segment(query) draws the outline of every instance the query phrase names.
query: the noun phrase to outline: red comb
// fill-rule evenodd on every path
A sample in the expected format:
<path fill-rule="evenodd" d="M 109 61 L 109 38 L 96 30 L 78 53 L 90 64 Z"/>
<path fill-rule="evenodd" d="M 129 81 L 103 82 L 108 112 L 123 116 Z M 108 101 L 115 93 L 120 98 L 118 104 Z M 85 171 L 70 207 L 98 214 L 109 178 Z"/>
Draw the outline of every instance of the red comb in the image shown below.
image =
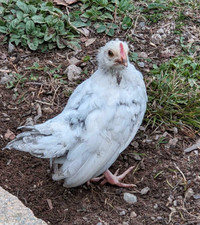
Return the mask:
<path fill-rule="evenodd" d="M 126 57 L 126 56 L 123 45 L 124 44 L 120 43 L 120 54 L 123 59 L 127 58 Z"/>

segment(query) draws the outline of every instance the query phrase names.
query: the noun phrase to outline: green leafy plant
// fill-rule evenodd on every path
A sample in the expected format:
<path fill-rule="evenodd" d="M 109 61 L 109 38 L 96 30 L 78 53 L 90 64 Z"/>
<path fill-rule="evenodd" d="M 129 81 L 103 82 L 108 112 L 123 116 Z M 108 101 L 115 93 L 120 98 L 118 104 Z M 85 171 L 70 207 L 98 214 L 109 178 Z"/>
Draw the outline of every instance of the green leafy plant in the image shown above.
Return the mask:
<path fill-rule="evenodd" d="M 35 1 L 19 0 L 0 0 L 0 32 L 6 35 L 6 40 L 17 45 L 21 44 L 24 48 L 28 46 L 31 50 L 35 50 L 40 49 L 44 51 L 48 49 L 52 49 L 56 47 L 60 48 L 64 48 L 66 46 L 71 46 L 70 43 L 75 36 L 75 32 L 73 26 L 71 26 L 68 20 L 68 16 L 64 14 L 61 10 L 53 6 L 53 4 L 49 2 L 43 2 L 39 0 Z"/>
<path fill-rule="evenodd" d="M 164 12 L 171 9 L 171 7 L 170 6 L 165 3 L 167 2 L 159 1 L 155 1 L 157 2 L 152 2 L 148 3 L 146 8 L 142 9 L 142 13 L 143 13 L 145 18 L 150 22 L 152 23 L 156 23 L 161 20 L 165 17 Z"/>
<path fill-rule="evenodd" d="M 195 58 L 183 56 L 180 56 L 160 65 L 159 67 L 155 66 L 153 70 L 150 72 L 153 77 L 153 80 L 148 91 L 148 95 L 149 97 L 147 122 L 154 127 L 163 124 L 167 126 L 171 126 L 173 124 L 179 126 L 189 126 L 194 127 L 200 129 L 200 58 Z"/>
<path fill-rule="evenodd" d="M 131 28 L 133 23 L 133 19 L 131 17 L 131 13 L 135 8 L 132 1 L 130 0 L 110 0 L 112 1 L 104 0 L 82 0 L 81 2 L 83 3 L 80 10 L 73 11 L 71 14 L 71 20 L 76 21 L 71 24 L 81 27 L 86 25 L 82 22 L 85 21 L 89 24 L 93 23 L 94 28 L 96 29 L 97 33 L 105 33 L 110 36 L 114 35 L 116 30 L 120 27 L 124 30 Z"/>

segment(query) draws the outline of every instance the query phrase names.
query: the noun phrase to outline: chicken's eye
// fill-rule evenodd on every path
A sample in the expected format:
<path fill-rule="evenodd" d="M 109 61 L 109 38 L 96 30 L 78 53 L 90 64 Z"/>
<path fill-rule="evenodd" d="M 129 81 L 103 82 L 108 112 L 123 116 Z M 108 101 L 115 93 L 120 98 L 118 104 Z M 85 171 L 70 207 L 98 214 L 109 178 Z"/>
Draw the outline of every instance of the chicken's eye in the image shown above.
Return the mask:
<path fill-rule="evenodd" d="M 114 56 L 114 53 L 110 50 L 109 49 L 108 54 L 111 58 L 112 57 Z"/>

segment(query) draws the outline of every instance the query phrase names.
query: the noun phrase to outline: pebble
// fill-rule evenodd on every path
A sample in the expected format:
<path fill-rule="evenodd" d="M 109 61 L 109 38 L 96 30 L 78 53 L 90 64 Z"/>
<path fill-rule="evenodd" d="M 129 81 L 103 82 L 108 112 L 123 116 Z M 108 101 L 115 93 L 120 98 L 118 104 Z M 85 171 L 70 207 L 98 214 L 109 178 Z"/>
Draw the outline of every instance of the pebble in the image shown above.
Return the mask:
<path fill-rule="evenodd" d="M 148 193 L 150 189 L 149 187 L 146 187 L 144 188 L 140 191 L 141 195 L 144 195 Z"/>
<path fill-rule="evenodd" d="M 10 42 L 9 41 L 8 48 L 8 53 L 12 53 L 15 49 L 15 46 Z"/>
<path fill-rule="evenodd" d="M 194 192 L 192 188 L 190 188 L 186 191 L 185 196 L 186 200 L 187 199 L 191 198 L 194 194 Z"/>
<path fill-rule="evenodd" d="M 119 215 L 122 216 L 126 215 L 126 212 L 124 210 L 120 212 Z"/>
<path fill-rule="evenodd" d="M 139 62 L 137 63 L 139 67 L 144 68 L 145 65 L 144 62 Z"/>
<path fill-rule="evenodd" d="M 157 33 L 162 34 L 164 34 L 165 33 L 163 28 L 159 28 L 161 29 L 157 30 Z"/>
<path fill-rule="evenodd" d="M 144 52 L 139 52 L 138 55 L 139 58 L 148 58 L 148 55 Z"/>
<path fill-rule="evenodd" d="M 126 194 L 125 192 L 123 197 L 126 202 L 130 204 L 133 204 L 137 202 L 137 196 L 134 195 L 126 192 Z"/>
<path fill-rule="evenodd" d="M 5 84 L 13 80 L 14 78 L 12 74 L 9 74 L 9 75 L 6 73 L 5 72 L 1 78 L 0 83 L 1 84 Z"/>
<path fill-rule="evenodd" d="M 79 67 L 76 67 L 78 66 L 72 64 L 71 66 L 70 64 L 64 72 L 64 74 L 67 74 L 68 80 L 71 81 L 75 81 L 79 79 L 80 79 L 80 75 L 82 71 L 83 70 Z"/>
<path fill-rule="evenodd" d="M 141 161 L 142 159 L 140 156 L 136 154 L 137 155 L 134 154 L 133 156 L 136 161 Z"/>
<path fill-rule="evenodd" d="M 101 222 L 99 222 L 95 225 L 103 225 L 103 223 Z"/>
<path fill-rule="evenodd" d="M 152 216 L 151 219 L 151 220 L 155 220 L 156 218 Z"/>
<path fill-rule="evenodd" d="M 158 205 L 157 202 L 154 206 L 154 209 L 158 209 Z"/>
<path fill-rule="evenodd" d="M 145 26 L 145 22 L 140 22 L 139 25 L 140 28 L 144 28 Z"/>
<path fill-rule="evenodd" d="M 133 210 L 130 214 L 130 217 L 133 218 L 137 217 L 137 215 Z"/>
<path fill-rule="evenodd" d="M 200 199 L 200 194 L 194 194 L 193 197 L 195 200 Z"/>
<path fill-rule="evenodd" d="M 160 44 L 162 40 L 162 38 L 160 34 L 153 34 L 151 38 L 153 43 L 156 44 Z"/>
<path fill-rule="evenodd" d="M 163 219 L 160 215 L 159 217 L 158 215 L 157 220 L 162 220 Z"/>

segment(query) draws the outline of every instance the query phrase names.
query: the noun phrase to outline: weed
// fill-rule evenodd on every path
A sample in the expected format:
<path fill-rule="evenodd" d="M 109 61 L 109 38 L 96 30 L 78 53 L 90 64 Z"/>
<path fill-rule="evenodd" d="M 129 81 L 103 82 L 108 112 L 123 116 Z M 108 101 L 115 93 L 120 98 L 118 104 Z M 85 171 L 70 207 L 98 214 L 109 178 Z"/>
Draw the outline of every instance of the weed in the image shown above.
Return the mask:
<path fill-rule="evenodd" d="M 180 56 L 160 65 L 160 67 L 153 66 L 155 67 L 150 73 L 154 78 L 148 91 L 148 95 L 149 97 L 147 123 L 153 126 L 158 126 L 164 124 L 167 126 L 172 126 L 173 124 L 179 126 L 192 126 L 199 129 L 200 127 L 200 63 L 200 58 L 195 58 L 183 56 L 183 57 Z"/>

